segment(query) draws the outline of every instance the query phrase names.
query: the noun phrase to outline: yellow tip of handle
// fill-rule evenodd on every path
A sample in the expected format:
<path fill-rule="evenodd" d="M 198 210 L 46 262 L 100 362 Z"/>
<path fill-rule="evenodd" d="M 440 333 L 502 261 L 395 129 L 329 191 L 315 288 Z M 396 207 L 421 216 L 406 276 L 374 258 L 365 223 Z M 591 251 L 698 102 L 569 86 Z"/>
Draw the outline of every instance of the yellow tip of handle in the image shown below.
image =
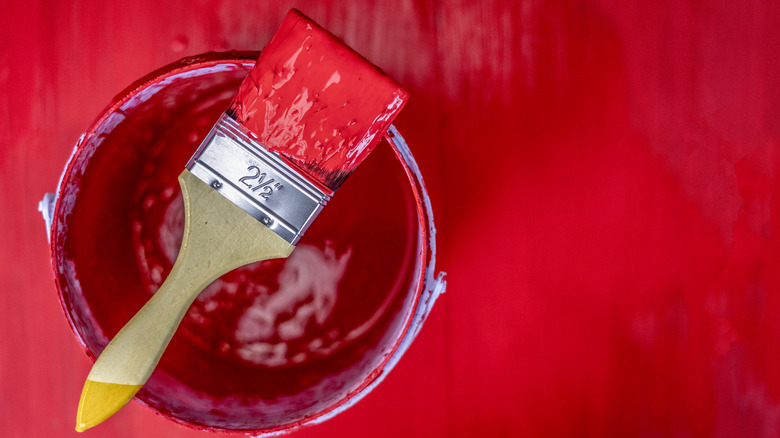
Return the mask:
<path fill-rule="evenodd" d="M 77 423 L 75 431 L 82 432 L 106 420 L 129 402 L 143 385 L 132 385 L 98 382 L 87 379 L 82 392 L 77 413 Z"/>

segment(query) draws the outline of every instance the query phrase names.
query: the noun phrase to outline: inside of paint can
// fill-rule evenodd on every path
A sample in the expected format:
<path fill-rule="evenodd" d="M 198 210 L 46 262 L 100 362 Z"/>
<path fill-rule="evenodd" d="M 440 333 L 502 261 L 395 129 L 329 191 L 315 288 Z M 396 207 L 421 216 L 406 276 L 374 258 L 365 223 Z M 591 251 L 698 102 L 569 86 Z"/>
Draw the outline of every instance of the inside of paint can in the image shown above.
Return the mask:
<path fill-rule="evenodd" d="M 260 262 L 230 272 L 208 287 L 192 306 L 151 379 L 137 395 L 142 402 L 175 420 L 201 428 L 255 431 L 275 430 L 304 422 L 339 406 L 375 379 L 402 337 L 421 289 L 426 260 L 425 245 L 427 231 L 419 213 L 420 203 L 402 161 L 387 143 L 381 144 L 336 193 L 288 259 Z M 225 108 L 253 64 L 252 60 L 222 59 L 191 64 L 171 70 L 130 87 L 84 136 L 63 177 L 54 214 L 53 243 L 57 281 L 68 320 L 92 358 L 99 354 L 111 338 L 149 298 L 166 277 L 178 252 L 184 215 L 177 178 L 192 153 Z"/>

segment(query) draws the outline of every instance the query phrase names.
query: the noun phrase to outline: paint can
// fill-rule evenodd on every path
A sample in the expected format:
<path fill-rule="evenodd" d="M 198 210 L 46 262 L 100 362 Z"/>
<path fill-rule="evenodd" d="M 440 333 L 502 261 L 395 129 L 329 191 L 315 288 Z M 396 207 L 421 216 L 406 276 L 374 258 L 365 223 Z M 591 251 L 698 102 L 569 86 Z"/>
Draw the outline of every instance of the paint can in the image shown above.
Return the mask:
<path fill-rule="evenodd" d="M 446 290 L 445 273 L 435 273 L 435 231 L 430 201 L 412 154 L 398 130 L 392 126 L 384 141 L 338 191 L 289 259 L 258 262 L 226 274 L 204 290 L 190 309 L 152 377 L 136 397 L 142 403 L 172 420 L 200 429 L 265 435 L 284 432 L 332 418 L 369 393 L 390 371 L 415 338 L 438 295 Z M 176 177 L 253 66 L 258 52 L 227 52 L 188 57 L 145 76 L 120 92 L 80 138 L 61 177 L 56 194 L 47 194 L 39 207 L 47 223 L 55 281 L 67 320 L 88 355 L 94 360 L 115 333 L 140 309 L 166 277 L 177 255 L 185 215 Z"/>

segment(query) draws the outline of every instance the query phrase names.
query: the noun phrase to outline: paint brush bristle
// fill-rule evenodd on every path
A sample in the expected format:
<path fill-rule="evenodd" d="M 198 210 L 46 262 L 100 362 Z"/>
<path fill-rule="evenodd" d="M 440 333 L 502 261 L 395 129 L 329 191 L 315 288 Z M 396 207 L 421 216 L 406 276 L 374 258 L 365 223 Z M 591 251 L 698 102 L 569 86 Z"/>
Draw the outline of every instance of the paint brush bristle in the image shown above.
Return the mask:
<path fill-rule="evenodd" d="M 408 93 L 383 72 L 298 11 L 293 10 L 287 15 L 269 43 L 262 52 L 255 67 L 241 86 L 227 113 L 244 127 L 268 150 L 279 154 L 299 168 L 306 174 L 332 190 L 336 190 L 377 144 L 407 100 Z"/>

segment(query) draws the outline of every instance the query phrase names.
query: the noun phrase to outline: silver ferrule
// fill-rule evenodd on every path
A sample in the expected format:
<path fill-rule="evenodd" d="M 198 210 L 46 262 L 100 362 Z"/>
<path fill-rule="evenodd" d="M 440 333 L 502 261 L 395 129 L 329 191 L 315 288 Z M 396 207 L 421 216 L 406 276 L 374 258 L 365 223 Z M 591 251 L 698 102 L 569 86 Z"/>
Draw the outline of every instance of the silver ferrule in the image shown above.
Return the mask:
<path fill-rule="evenodd" d="M 244 131 L 240 124 L 224 113 L 204 140 L 186 166 L 191 173 L 223 195 L 244 211 L 263 223 L 285 240 L 295 245 L 331 197 L 300 174 L 275 153 L 269 151 Z"/>

